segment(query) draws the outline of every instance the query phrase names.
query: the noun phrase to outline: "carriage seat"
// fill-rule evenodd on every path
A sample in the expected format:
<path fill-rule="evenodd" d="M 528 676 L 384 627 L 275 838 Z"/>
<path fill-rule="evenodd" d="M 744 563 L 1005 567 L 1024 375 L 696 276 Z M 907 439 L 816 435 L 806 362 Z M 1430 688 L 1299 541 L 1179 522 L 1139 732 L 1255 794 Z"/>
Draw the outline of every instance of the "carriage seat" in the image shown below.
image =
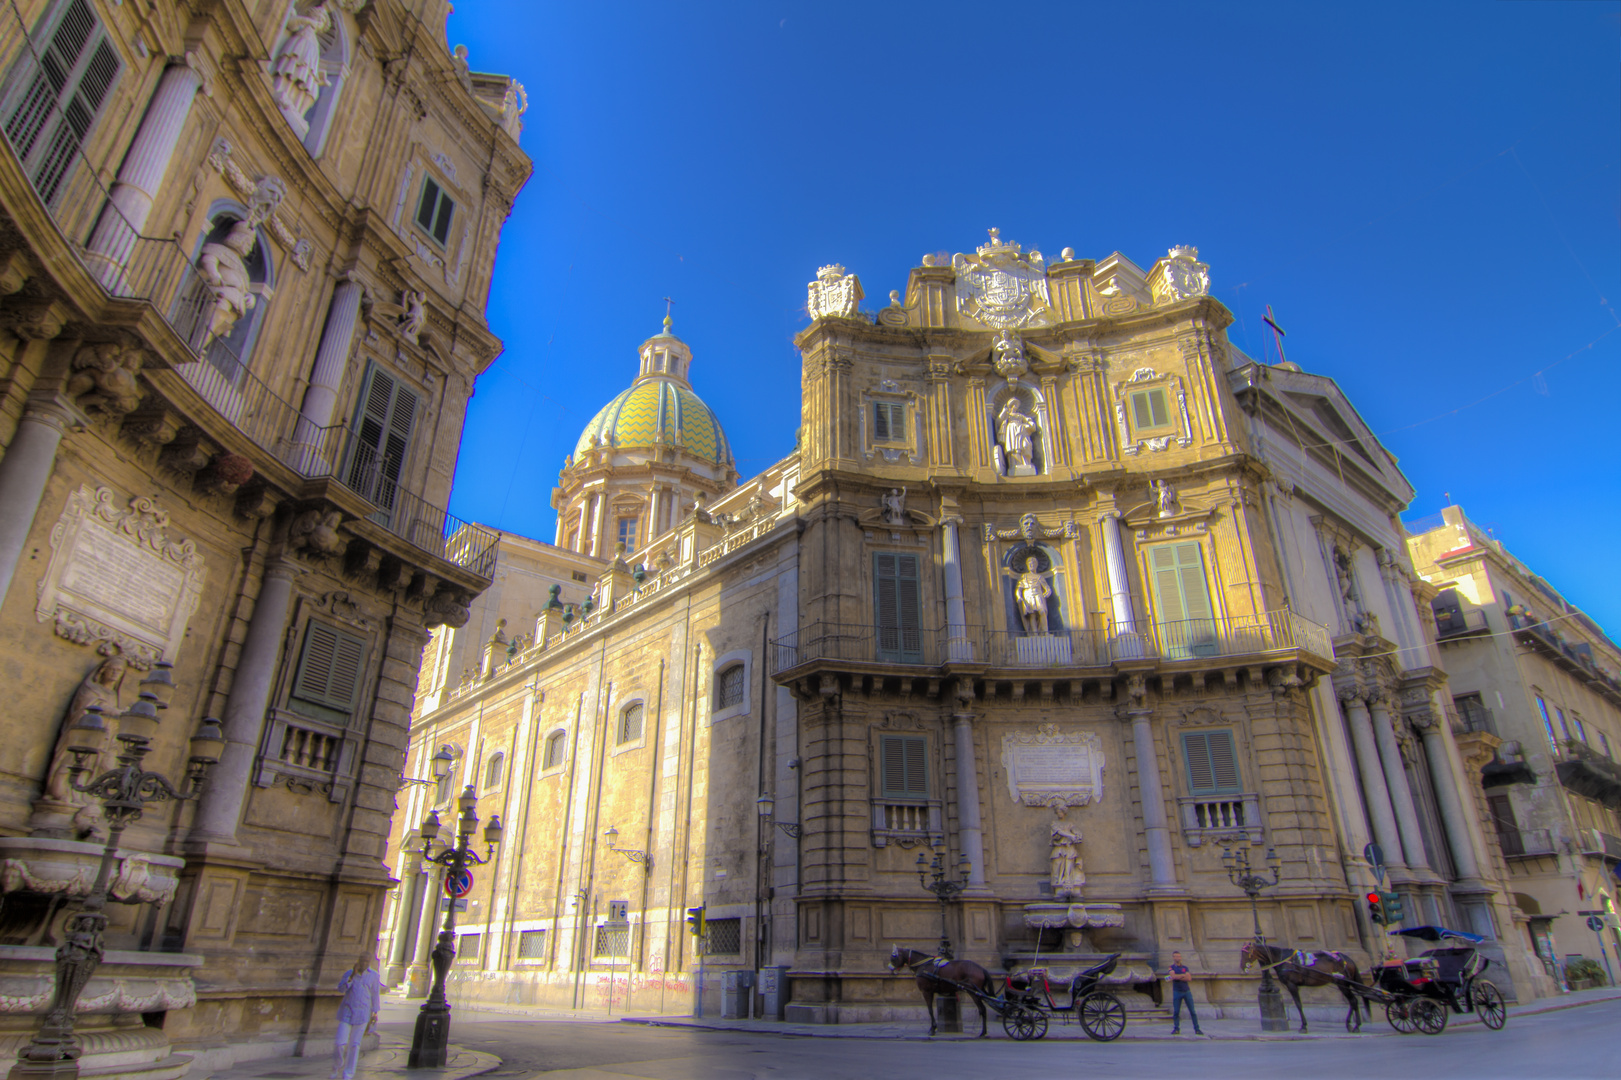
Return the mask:
<path fill-rule="evenodd" d="M 1122 954 L 1117 953 L 1109 956 L 1103 961 L 1098 964 L 1084 970 L 1078 974 L 1077 979 L 1100 979 L 1114 971 Z"/>
<path fill-rule="evenodd" d="M 1420 958 L 1433 960 L 1435 967 L 1434 979 L 1440 982 L 1461 984 L 1466 976 L 1477 954 L 1475 949 L 1464 947 L 1448 947 L 1428 950 L 1422 954 Z"/>

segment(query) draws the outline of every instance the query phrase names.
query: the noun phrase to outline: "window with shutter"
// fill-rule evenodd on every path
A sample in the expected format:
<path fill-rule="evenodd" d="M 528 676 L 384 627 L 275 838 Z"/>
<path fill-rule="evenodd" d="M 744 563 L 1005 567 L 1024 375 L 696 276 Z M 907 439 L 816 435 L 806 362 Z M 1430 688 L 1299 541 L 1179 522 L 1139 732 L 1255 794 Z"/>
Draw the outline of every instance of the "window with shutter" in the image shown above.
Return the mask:
<path fill-rule="evenodd" d="M 353 712 L 367 652 L 367 641 L 312 619 L 307 625 L 303 648 L 290 697 L 295 706 L 302 711 L 324 719 L 344 720 Z"/>
<path fill-rule="evenodd" d="M 898 402 L 874 402 L 874 440 L 888 442 L 905 440 L 905 404 Z"/>
<path fill-rule="evenodd" d="M 456 205 L 449 195 L 432 176 L 424 178 L 416 219 L 417 224 L 442 247 L 447 243 L 450 228 Z"/>
<path fill-rule="evenodd" d="M 1187 771 L 1190 795 L 1198 796 L 1234 794 L 1242 791 L 1233 735 L 1230 730 L 1202 732 L 1187 732 L 1182 735 L 1182 744 Z"/>
<path fill-rule="evenodd" d="M 1141 435 L 1173 427 L 1167 405 L 1166 392 L 1162 387 L 1133 392 L 1130 396 L 1131 409 L 1134 433 Z"/>
<path fill-rule="evenodd" d="M 920 560 L 918 555 L 884 552 L 874 554 L 875 614 L 878 659 L 903 663 L 920 663 L 922 659 Z"/>
<path fill-rule="evenodd" d="M 84 143 L 122 70 L 122 59 L 86 0 L 71 0 L 38 58 L 26 52 L 22 70 L 13 83 L 5 133 L 43 202 L 50 203 L 59 195 Z"/>
<path fill-rule="evenodd" d="M 883 798 L 926 799 L 929 794 L 927 774 L 927 740 L 922 737 L 885 735 L 881 741 L 881 784 Z"/>
<path fill-rule="evenodd" d="M 1218 651 L 1213 614 L 1199 542 L 1156 545 L 1148 550 L 1155 604 L 1155 623 L 1163 654 L 1172 658 L 1213 655 Z"/>
<path fill-rule="evenodd" d="M 1536 701 L 1544 726 L 1547 738 L 1551 748 L 1556 754 L 1558 749 L 1557 740 L 1547 706 L 1543 698 L 1538 694 Z"/>
<path fill-rule="evenodd" d="M 379 508 L 371 519 L 386 526 L 390 524 L 399 483 L 409 449 L 411 436 L 419 404 L 419 397 L 394 377 L 374 366 L 370 372 L 356 419 L 346 471 L 346 485 Z"/>

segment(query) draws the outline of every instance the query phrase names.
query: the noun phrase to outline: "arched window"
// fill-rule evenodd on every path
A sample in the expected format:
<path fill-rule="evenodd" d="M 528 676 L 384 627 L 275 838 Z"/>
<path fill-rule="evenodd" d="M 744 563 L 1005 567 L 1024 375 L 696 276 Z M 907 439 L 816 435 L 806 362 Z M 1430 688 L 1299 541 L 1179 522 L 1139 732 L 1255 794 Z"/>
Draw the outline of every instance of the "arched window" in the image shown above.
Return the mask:
<path fill-rule="evenodd" d="M 745 665 L 739 662 L 724 668 L 717 673 L 715 684 L 715 702 L 714 707 L 717 711 L 734 707 L 742 704 L 745 692 Z"/>
<path fill-rule="evenodd" d="M 558 731 L 548 736 L 545 746 L 542 769 L 549 769 L 563 765 L 566 752 L 566 732 Z"/>
<path fill-rule="evenodd" d="M 504 752 L 496 752 L 488 761 L 485 768 L 484 785 L 486 789 L 496 787 L 501 783 L 504 772 Z"/>
<path fill-rule="evenodd" d="M 621 712 L 616 741 L 621 744 L 638 740 L 642 738 L 644 725 L 644 706 L 640 701 L 628 706 Z"/>

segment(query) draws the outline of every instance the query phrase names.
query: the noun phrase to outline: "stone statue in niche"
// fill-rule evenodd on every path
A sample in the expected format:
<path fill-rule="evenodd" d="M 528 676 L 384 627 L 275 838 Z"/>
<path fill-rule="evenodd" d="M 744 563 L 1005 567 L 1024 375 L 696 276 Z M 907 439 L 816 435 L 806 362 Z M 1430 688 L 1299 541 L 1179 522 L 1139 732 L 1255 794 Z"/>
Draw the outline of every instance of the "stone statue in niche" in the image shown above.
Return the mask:
<path fill-rule="evenodd" d="M 1174 486 L 1167 480 L 1152 481 L 1152 486 L 1158 509 L 1158 517 L 1162 518 L 1171 517 L 1176 513 L 1177 499 Z"/>
<path fill-rule="evenodd" d="M 888 493 L 881 496 L 883 511 L 883 519 L 887 524 L 896 525 L 906 524 L 908 520 L 904 507 L 905 488 L 893 489 Z"/>
<path fill-rule="evenodd" d="M 1050 877 L 1054 897 L 1060 899 L 1078 899 L 1085 884 L 1085 877 L 1081 856 L 1082 830 L 1064 820 L 1064 810 L 1059 806 L 1057 819 L 1052 822 L 1050 834 Z"/>
<path fill-rule="evenodd" d="M 230 229 L 223 241 L 204 244 L 199 258 L 198 271 L 212 296 L 212 305 L 206 317 L 206 335 L 202 344 L 228 335 L 240 319 L 244 318 L 258 301 L 251 291 L 251 280 L 245 261 L 252 252 L 257 238 L 253 228 L 244 221 L 237 221 Z"/>
<path fill-rule="evenodd" d="M 1048 622 L 1047 601 L 1054 594 L 1046 575 L 1039 571 L 1040 562 L 1037 556 L 1032 554 L 1025 559 L 1022 572 L 1015 583 L 1014 591 L 1025 633 L 1033 635 L 1049 633 Z"/>
<path fill-rule="evenodd" d="M 321 89 L 328 81 L 320 65 L 321 46 L 318 35 L 331 29 L 331 15 L 324 0 L 301 16 L 295 8 L 286 25 L 288 36 L 276 58 L 274 69 L 273 93 L 278 105 L 300 136 L 307 134 L 308 124 L 304 117 L 317 100 Z"/>
<path fill-rule="evenodd" d="M 1011 379 L 1021 377 L 1029 368 L 1022 340 L 1018 334 L 1008 329 L 1002 329 L 992 351 L 997 355 L 993 365 L 1003 377 Z"/>
<path fill-rule="evenodd" d="M 1018 396 L 1009 396 L 997 415 L 997 432 L 998 436 L 997 461 L 1001 474 L 1009 476 L 1035 475 L 1033 434 L 1036 430 L 1035 420 L 1024 412 Z"/>
<path fill-rule="evenodd" d="M 75 693 L 59 730 L 41 796 L 35 803 L 29 825 L 32 835 L 75 840 L 105 836 L 105 824 L 99 803 L 85 793 L 74 789 L 70 768 L 75 758 L 68 748 L 78 740 L 72 730 L 92 707 L 99 707 L 110 725 L 121 710 L 120 689 L 129 665 L 122 655 L 114 654 L 101 662 L 86 676 Z M 96 754 L 85 761 L 87 779 L 102 772 L 107 737 L 105 733 Z"/>

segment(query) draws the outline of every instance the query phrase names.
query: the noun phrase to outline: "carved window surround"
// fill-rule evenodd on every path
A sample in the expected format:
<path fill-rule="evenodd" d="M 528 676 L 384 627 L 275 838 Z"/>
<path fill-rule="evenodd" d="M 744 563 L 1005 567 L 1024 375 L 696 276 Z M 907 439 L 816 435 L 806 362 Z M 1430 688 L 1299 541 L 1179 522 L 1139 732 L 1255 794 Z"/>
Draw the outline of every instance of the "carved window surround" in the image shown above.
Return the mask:
<path fill-rule="evenodd" d="M 903 391 L 895 380 L 885 379 L 874 389 L 864 391 L 861 396 L 859 435 L 863 458 L 869 462 L 877 455 L 890 464 L 899 463 L 904 458 L 909 465 L 921 463 L 924 434 L 924 399 L 914 391 Z M 874 438 L 872 416 L 874 403 L 886 401 L 903 404 L 907 412 L 903 435 L 905 439 L 880 442 Z"/>
<path fill-rule="evenodd" d="M 1185 388 L 1180 377 L 1173 374 L 1160 374 L 1150 367 L 1138 367 L 1128 379 L 1116 384 L 1114 406 L 1121 447 L 1126 455 L 1135 455 L 1146 447 L 1151 453 L 1167 450 L 1173 441 L 1182 448 L 1190 446 L 1193 440 L 1191 421 Z M 1169 434 L 1148 438 L 1135 438 L 1132 425 L 1128 417 L 1128 400 L 1134 391 L 1161 388 L 1166 391 L 1167 405 L 1172 408 L 1176 417 L 1172 426 L 1179 424 L 1182 434 Z"/>
<path fill-rule="evenodd" d="M 1184 796 L 1178 798 L 1178 811 L 1185 843 L 1190 847 L 1199 847 L 1208 842 L 1214 845 L 1226 846 L 1247 841 L 1251 844 L 1261 844 L 1265 838 L 1257 792 L 1228 795 L 1208 796 Z"/>

